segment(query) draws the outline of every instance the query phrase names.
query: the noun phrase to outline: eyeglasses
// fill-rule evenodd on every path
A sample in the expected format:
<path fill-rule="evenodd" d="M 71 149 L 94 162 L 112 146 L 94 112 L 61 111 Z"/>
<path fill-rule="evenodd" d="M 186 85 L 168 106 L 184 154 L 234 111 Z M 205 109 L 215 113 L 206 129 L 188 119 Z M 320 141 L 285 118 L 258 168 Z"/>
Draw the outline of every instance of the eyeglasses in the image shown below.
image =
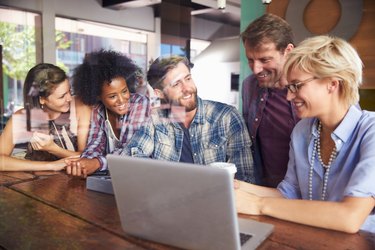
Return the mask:
<path fill-rule="evenodd" d="M 299 89 L 305 84 L 313 80 L 318 79 L 317 77 L 313 77 L 309 78 L 305 80 L 299 82 L 291 83 L 287 85 L 286 84 L 286 88 L 292 93 L 294 93 L 298 92 Z"/>

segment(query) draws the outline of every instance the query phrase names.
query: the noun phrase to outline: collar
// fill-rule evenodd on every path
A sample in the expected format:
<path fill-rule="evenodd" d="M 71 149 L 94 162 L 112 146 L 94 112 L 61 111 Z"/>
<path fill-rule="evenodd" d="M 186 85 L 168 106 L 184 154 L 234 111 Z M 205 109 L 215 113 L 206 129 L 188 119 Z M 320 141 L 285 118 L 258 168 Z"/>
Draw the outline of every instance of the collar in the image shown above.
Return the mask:
<path fill-rule="evenodd" d="M 339 139 L 343 141 L 344 142 L 346 142 L 351 135 L 362 115 L 362 111 L 355 106 L 353 104 L 349 109 L 347 113 L 342 121 L 333 133 Z"/>
<path fill-rule="evenodd" d="M 206 115 L 204 111 L 204 105 L 203 100 L 199 97 L 197 95 L 197 111 L 192 122 L 192 123 L 203 124 L 204 124 L 206 117 Z"/>
<path fill-rule="evenodd" d="M 332 138 L 334 141 L 336 146 L 337 152 L 339 152 L 342 146 L 349 138 L 352 134 L 353 131 L 357 125 L 362 116 L 362 112 L 359 108 L 354 105 L 352 105 L 349 109 L 344 118 L 338 126 L 333 132 L 332 134 Z M 318 120 L 319 119 L 315 118 L 312 127 L 312 133 L 315 138 L 318 134 L 317 129 Z"/>

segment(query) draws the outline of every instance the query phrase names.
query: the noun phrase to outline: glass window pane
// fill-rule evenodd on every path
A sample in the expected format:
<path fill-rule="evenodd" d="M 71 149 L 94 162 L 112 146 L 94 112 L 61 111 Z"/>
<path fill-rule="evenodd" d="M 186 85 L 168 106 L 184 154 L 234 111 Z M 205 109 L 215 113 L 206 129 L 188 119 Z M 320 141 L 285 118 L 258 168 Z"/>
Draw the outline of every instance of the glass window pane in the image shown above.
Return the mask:
<path fill-rule="evenodd" d="M 57 43 L 57 59 L 59 66 L 65 67 L 66 72 L 70 75 L 72 74 L 74 68 L 81 63 L 86 53 L 102 49 L 109 49 L 118 51 L 134 59 L 135 62 L 144 70 L 146 70 L 147 57 L 147 35 L 123 27 L 103 24 L 95 22 L 80 20 L 80 21 L 57 17 L 56 20 L 56 35 L 61 35 L 62 37 L 60 41 L 64 42 L 63 46 L 58 46 L 62 44 Z"/>
<path fill-rule="evenodd" d="M 173 45 L 172 48 L 172 54 L 175 55 L 179 55 L 184 56 L 186 55 L 184 49 L 185 48 L 177 45 Z"/>
<path fill-rule="evenodd" d="M 3 52 L 2 64 L 3 74 L 2 88 L 1 105 L 4 110 L 5 115 L 8 116 L 15 110 L 23 106 L 23 98 L 22 94 L 23 90 L 23 83 L 29 69 L 37 63 L 41 62 L 41 46 L 42 42 L 41 37 L 41 16 L 35 13 L 5 8 L 0 8 L 0 42 Z"/>
<path fill-rule="evenodd" d="M 169 44 L 161 44 L 161 56 L 166 56 L 171 55 L 171 45 Z"/>

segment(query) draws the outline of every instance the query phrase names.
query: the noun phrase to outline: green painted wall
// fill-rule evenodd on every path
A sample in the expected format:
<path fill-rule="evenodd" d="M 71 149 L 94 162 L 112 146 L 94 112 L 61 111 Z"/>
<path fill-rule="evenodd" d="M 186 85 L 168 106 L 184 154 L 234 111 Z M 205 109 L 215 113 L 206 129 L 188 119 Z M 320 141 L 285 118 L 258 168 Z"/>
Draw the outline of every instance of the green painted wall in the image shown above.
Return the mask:
<path fill-rule="evenodd" d="M 246 29 L 250 22 L 254 20 L 258 17 L 264 14 L 266 9 L 265 5 L 263 5 L 261 0 L 242 0 L 241 3 L 241 21 L 240 28 L 241 32 Z M 239 82 L 240 80 L 239 96 L 240 94 L 239 101 L 239 109 L 241 113 L 242 111 L 242 97 L 241 99 L 242 94 L 241 92 L 242 86 L 242 82 L 244 78 L 251 74 L 251 70 L 249 69 L 246 57 L 244 48 L 242 42 L 240 42 L 240 77 Z"/>

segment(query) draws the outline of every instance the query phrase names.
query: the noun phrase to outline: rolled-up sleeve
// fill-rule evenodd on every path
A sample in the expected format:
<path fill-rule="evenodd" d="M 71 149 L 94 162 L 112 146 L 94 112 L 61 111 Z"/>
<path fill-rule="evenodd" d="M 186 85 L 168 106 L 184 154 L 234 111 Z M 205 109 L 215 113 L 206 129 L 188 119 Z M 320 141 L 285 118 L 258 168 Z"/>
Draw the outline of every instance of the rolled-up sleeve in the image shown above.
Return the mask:
<path fill-rule="evenodd" d="M 368 130 L 366 134 L 362 139 L 362 143 L 360 145 L 360 149 L 359 160 L 350 178 L 349 182 L 344 191 L 344 196 L 363 197 L 375 197 L 375 156 L 374 152 L 375 144 L 375 128 Z"/>
<path fill-rule="evenodd" d="M 301 198 L 301 194 L 297 176 L 295 159 L 294 154 L 294 149 L 292 143 L 290 143 L 289 159 L 287 172 L 282 182 L 281 181 L 277 187 L 277 188 L 285 198 L 292 199 L 299 199 Z"/>
<path fill-rule="evenodd" d="M 106 161 L 102 156 L 106 154 L 106 143 L 107 137 L 105 132 L 104 123 L 104 117 L 101 116 L 100 111 L 100 105 L 93 109 L 91 118 L 90 127 L 87 146 L 81 155 L 81 158 L 87 158 L 89 159 L 98 158 L 100 165 L 100 170 L 106 169 Z"/>

